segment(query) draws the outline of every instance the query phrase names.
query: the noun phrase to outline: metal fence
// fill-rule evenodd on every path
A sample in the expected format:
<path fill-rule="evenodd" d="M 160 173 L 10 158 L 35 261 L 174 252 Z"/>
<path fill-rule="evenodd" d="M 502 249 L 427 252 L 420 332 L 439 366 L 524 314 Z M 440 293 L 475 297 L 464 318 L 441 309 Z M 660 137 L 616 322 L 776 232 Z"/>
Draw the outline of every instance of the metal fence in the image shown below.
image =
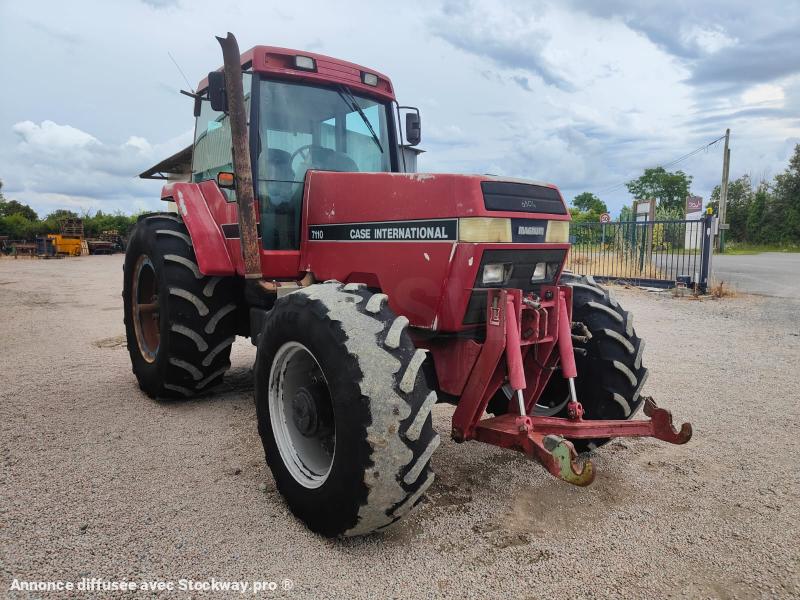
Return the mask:
<path fill-rule="evenodd" d="M 706 290 L 710 270 L 712 217 L 708 215 L 699 220 L 661 220 L 599 223 L 575 222 L 571 224 L 571 249 L 567 268 L 578 274 L 591 275 L 600 280 L 625 280 L 637 285 L 645 285 L 659 287 L 672 287 L 679 283 L 691 286 L 697 285 L 702 292 Z"/>

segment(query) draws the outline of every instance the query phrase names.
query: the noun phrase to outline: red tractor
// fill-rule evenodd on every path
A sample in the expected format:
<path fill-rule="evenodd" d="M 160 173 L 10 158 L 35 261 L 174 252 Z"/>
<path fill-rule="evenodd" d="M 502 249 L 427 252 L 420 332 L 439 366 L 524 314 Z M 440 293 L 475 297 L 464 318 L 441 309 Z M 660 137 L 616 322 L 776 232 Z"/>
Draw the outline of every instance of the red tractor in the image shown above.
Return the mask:
<path fill-rule="evenodd" d="M 276 484 L 294 514 L 314 531 L 329 536 L 364 534 L 390 526 L 417 505 L 435 478 L 429 462 L 441 439 L 432 427 L 431 410 L 438 401 L 454 404 L 451 436 L 458 442 L 477 440 L 525 452 L 554 475 L 573 484 L 588 485 L 594 477 L 591 461 L 576 456 L 618 436 L 648 436 L 683 444 L 692 436 L 689 424 L 674 430 L 670 414 L 640 394 L 648 373 L 642 363 L 643 342 L 633 330 L 632 315 L 592 279 L 563 271 L 569 248 L 569 211 L 555 185 L 490 176 L 407 173 L 406 154 L 421 139 L 419 111 L 397 105 L 391 80 L 370 68 L 307 52 L 258 45 L 240 56 L 235 37 L 221 39 L 225 67 L 209 74 L 194 95 L 196 124 L 189 181 L 167 183 L 161 196 L 178 210 L 141 217 L 130 239 L 125 260 L 124 299 L 128 347 L 139 386 L 151 397 L 192 397 L 222 382 L 236 336 L 249 336 L 258 349 L 254 373 L 258 428 Z M 630 420 L 642 405 L 649 420 Z"/>

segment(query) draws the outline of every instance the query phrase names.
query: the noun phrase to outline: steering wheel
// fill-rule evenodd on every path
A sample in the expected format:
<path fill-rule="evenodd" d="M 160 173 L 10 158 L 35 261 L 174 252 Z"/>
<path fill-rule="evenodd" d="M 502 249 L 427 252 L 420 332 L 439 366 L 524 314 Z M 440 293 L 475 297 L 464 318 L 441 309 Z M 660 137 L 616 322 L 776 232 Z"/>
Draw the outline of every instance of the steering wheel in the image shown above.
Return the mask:
<path fill-rule="evenodd" d="M 295 158 L 299 155 L 302 159 L 302 160 L 307 162 L 310 155 L 312 148 L 320 147 L 313 144 L 307 144 L 297 148 L 290 156 L 289 165 L 292 169 L 294 164 Z"/>

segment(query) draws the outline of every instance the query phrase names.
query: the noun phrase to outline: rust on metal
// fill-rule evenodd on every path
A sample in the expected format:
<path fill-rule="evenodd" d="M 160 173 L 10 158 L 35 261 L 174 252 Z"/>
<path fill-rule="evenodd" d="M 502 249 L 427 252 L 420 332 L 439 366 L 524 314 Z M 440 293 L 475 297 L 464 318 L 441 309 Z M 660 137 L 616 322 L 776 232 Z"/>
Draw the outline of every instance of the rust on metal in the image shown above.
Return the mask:
<path fill-rule="evenodd" d="M 216 37 L 222 48 L 224 64 L 225 83 L 232 142 L 232 151 L 241 246 L 244 262 L 245 278 L 262 280 L 262 275 L 256 218 L 257 218 L 248 137 L 247 120 L 238 42 L 233 34 L 229 32 L 226 38 Z M 265 290 L 271 291 L 269 286 L 264 286 Z"/>
<path fill-rule="evenodd" d="M 595 476 L 593 465 L 587 460 L 580 466 L 577 454 L 572 443 L 561 437 L 536 430 L 533 425 L 537 417 L 518 417 L 512 414 L 506 414 L 500 416 L 480 421 L 475 429 L 474 439 L 502 447 L 519 451 L 538 462 L 554 476 L 574 485 L 583 486 L 591 484 Z"/>

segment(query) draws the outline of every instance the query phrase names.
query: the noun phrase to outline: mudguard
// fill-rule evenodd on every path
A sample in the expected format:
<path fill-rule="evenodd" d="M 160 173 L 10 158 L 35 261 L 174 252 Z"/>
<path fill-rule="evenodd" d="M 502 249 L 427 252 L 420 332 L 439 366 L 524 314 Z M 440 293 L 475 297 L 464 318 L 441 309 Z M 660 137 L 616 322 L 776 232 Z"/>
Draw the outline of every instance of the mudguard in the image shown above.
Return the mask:
<path fill-rule="evenodd" d="M 166 185 L 162 191 L 162 200 L 172 200 L 176 205 L 178 213 L 184 222 L 189 232 L 192 242 L 199 269 L 204 275 L 225 276 L 235 275 L 236 271 L 220 227 L 215 221 L 204 196 L 198 184 L 180 182 Z"/>

